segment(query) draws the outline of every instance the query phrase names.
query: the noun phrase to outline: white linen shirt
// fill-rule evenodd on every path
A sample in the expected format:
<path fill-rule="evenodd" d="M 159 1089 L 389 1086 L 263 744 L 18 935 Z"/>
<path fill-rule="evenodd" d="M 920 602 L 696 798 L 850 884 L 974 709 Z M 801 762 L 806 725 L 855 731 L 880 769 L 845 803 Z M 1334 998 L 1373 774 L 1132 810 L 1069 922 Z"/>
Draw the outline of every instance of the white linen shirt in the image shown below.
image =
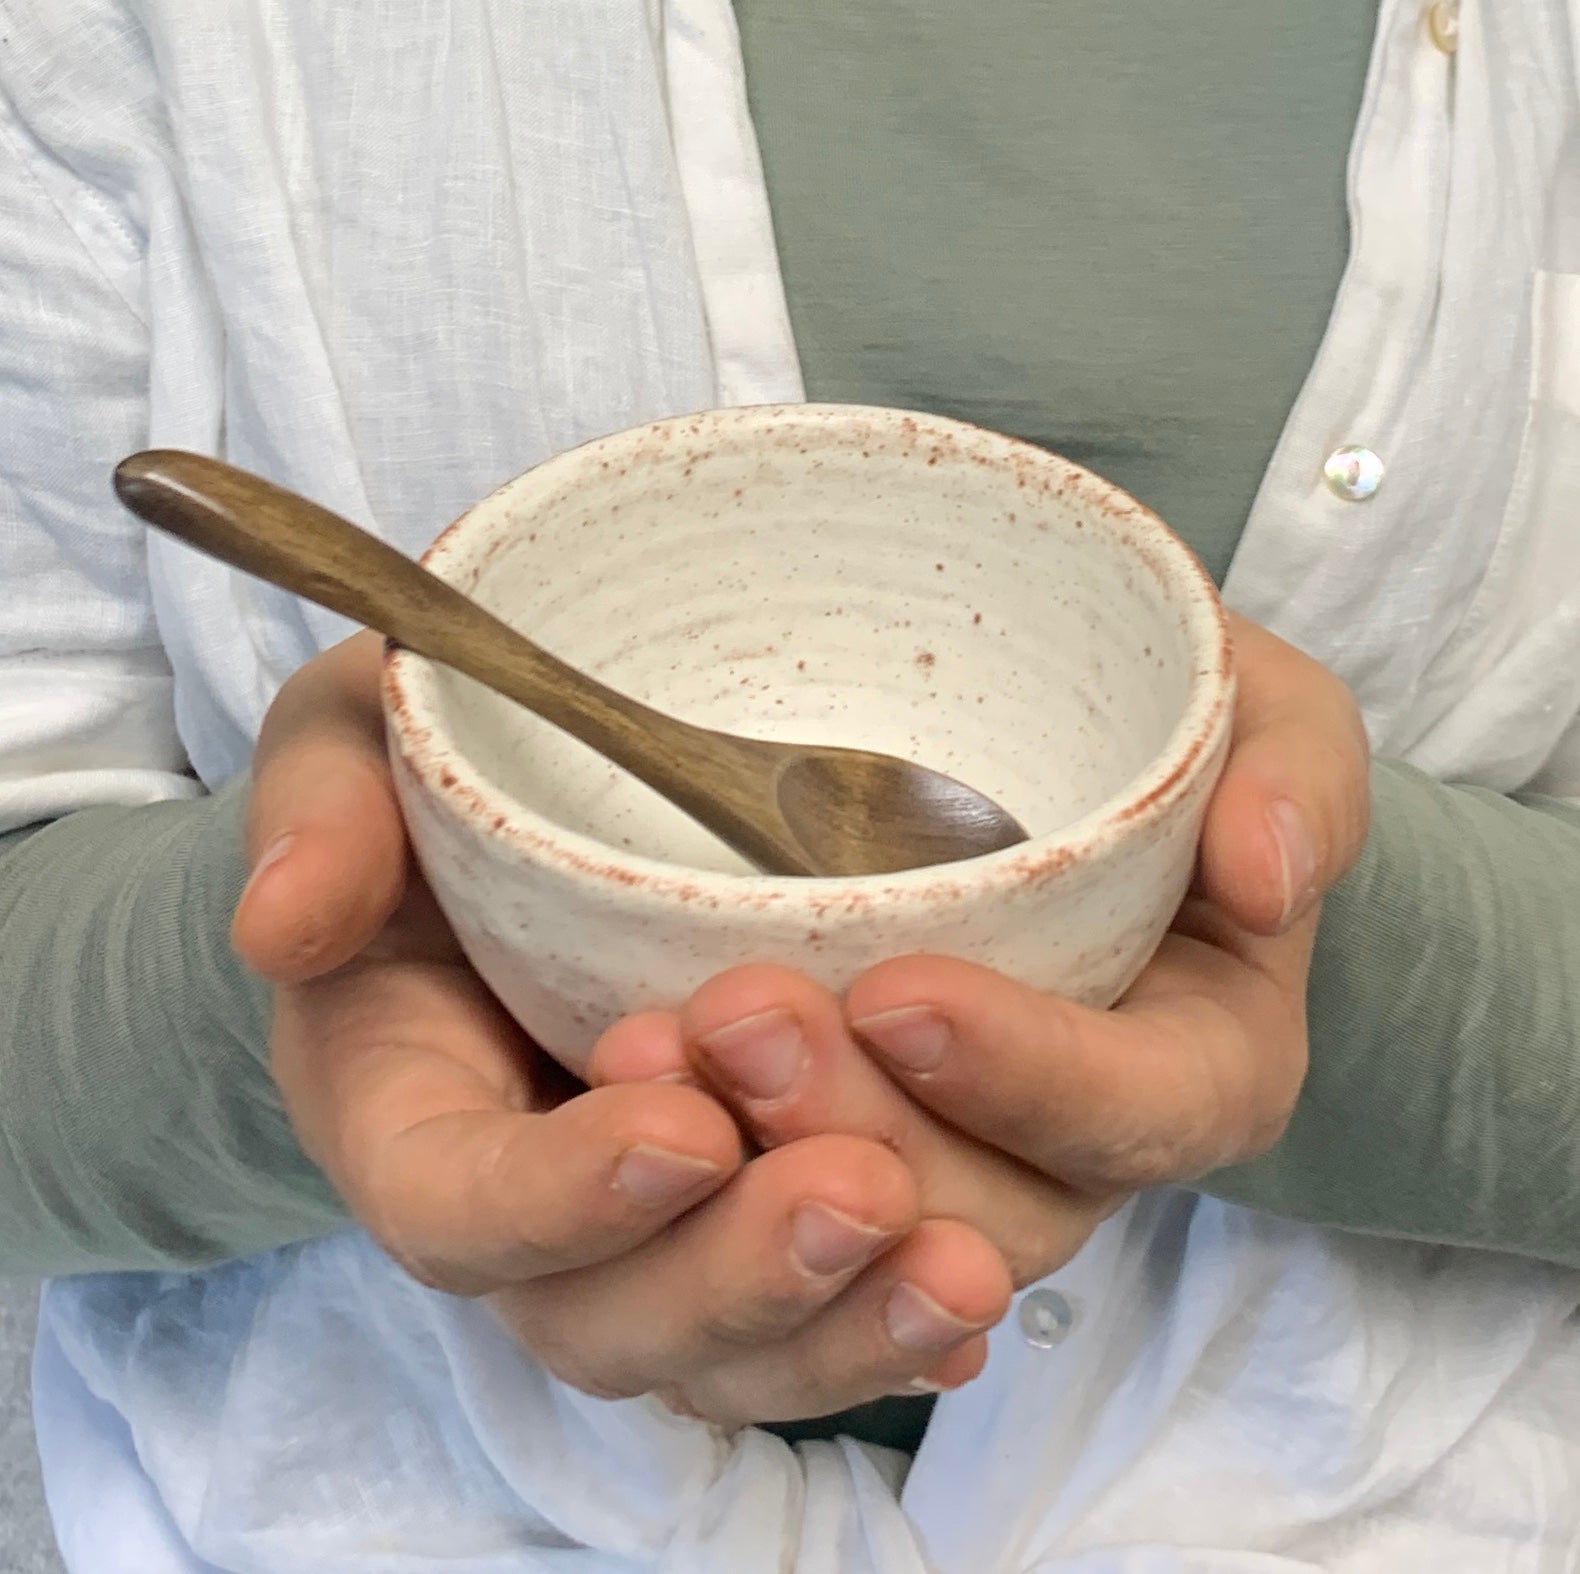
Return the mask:
<path fill-rule="evenodd" d="M 286 674 L 345 631 L 338 621 L 145 533 L 110 500 L 110 466 L 145 444 L 203 448 L 274 476 L 415 551 L 469 502 L 536 461 L 590 436 L 678 410 L 800 393 L 730 10 L 718 0 L 0 0 L 0 824 L 199 791 L 243 769 L 264 708 Z M 39 1437 L 52 1509 L 73 1574 L 571 1570 L 571 1574 L 990 1574 L 1021 1571 L 1563 1569 L 1580 1541 L 1580 1277 L 1487 1254 L 1361 1241 L 1167 1194 L 1133 1203 L 998 1330 L 984 1378 L 941 1401 L 914 1467 L 855 1443 L 788 1446 L 570 1392 L 510 1347 L 481 1311 L 411 1285 L 357 1233 L 194 1276 L 109 1276 L 57 1283 L 46 1295 L 37 1378 Z M 1580 793 L 1580 0 L 1462 0 L 1457 53 L 1440 48 L 1413 2 L 1385 0 L 1350 169 L 1353 253 L 1321 351 L 1271 464 L 1227 587 L 1232 602 L 1328 663 L 1356 688 L 1376 745 L 1445 777 Z M 1348 502 L 1322 479 L 1325 459 L 1353 444 L 1385 467 L 1376 496 Z"/>

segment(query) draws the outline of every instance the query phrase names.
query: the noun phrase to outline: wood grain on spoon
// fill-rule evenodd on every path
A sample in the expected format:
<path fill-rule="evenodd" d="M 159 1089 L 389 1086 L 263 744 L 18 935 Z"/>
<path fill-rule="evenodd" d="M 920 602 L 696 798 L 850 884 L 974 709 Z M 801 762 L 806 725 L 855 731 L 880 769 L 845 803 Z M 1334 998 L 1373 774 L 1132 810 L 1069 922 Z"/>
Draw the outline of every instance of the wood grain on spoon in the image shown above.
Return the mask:
<path fill-rule="evenodd" d="M 178 451 L 148 451 L 123 461 L 114 477 L 121 502 L 146 522 L 221 561 L 384 634 L 402 646 L 463 673 L 563 729 L 648 784 L 765 872 L 813 877 L 885 873 L 973 857 L 1022 842 L 1025 830 L 991 800 L 947 776 L 896 758 L 866 751 L 750 739 L 693 726 L 618 693 L 548 653 L 411 559 L 354 524 L 283 488 L 212 458 Z"/>

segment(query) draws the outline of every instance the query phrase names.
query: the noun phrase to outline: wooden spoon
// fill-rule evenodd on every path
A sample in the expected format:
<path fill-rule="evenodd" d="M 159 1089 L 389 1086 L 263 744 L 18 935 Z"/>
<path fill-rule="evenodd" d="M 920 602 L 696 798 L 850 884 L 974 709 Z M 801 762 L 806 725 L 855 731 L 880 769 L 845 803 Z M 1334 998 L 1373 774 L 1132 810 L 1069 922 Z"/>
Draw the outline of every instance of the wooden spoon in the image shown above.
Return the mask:
<path fill-rule="evenodd" d="M 563 729 L 650 785 L 767 873 L 840 877 L 880 873 L 960 860 L 1025 841 L 1024 829 L 994 802 L 949 777 L 903 760 L 868 751 L 748 739 L 687 724 L 617 693 L 546 652 L 418 564 L 355 525 L 287 490 L 214 459 L 178 451 L 147 451 L 124 460 L 114 475 L 120 501 L 146 522 L 219 560 L 383 633 L 402 646 L 463 673 Z"/>

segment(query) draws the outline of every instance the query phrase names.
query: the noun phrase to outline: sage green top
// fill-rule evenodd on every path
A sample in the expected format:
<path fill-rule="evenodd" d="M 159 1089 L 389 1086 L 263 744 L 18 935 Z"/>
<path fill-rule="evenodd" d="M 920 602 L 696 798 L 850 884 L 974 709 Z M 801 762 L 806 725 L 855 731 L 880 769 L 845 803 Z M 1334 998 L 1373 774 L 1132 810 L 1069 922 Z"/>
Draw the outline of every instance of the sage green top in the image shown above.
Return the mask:
<path fill-rule="evenodd" d="M 1218 0 L 1196 8 L 1160 0 L 1055 5 L 1046 0 L 740 0 L 748 71 L 810 393 L 954 412 L 1047 444 L 1113 477 L 1160 510 L 1221 576 L 1330 304 L 1345 252 L 1342 164 L 1361 89 L 1374 0 Z M 338 1227 L 342 1208 L 292 1139 L 266 1068 L 267 994 L 227 952 L 228 917 L 242 883 L 242 783 L 205 802 L 85 812 L 0 844 L 0 1272 L 195 1266 Z M 1438 785 L 1403 766 L 1376 768 L 1376 830 L 1360 866 L 1326 905 L 1309 994 L 1313 1068 L 1288 1137 L 1263 1160 L 1211 1178 L 1209 1190 L 1295 1219 L 1508 1249 L 1580 1264 L 1580 809 Z M 867 1434 L 904 1442 L 916 1411 L 862 1418 Z"/>
<path fill-rule="evenodd" d="M 1348 252 L 1344 169 L 1370 52 L 1378 0 L 1109 0 L 736 0 L 752 106 L 774 211 L 786 288 L 810 397 L 934 410 L 1046 445 L 1123 486 L 1180 531 L 1221 580 L 1284 421 L 1314 357 Z"/>

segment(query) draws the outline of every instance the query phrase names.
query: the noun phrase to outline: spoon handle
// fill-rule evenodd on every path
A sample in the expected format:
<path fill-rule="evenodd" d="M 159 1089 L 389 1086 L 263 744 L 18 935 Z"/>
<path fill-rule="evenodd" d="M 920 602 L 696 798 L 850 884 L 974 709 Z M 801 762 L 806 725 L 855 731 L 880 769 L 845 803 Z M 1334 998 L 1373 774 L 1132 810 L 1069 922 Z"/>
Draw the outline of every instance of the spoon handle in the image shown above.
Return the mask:
<path fill-rule="evenodd" d="M 283 488 L 211 457 L 173 450 L 152 450 L 125 459 L 115 472 L 115 492 L 128 508 L 148 523 L 214 558 L 386 635 L 408 649 L 453 668 L 523 705 L 659 787 L 665 763 L 651 758 L 664 733 L 678 742 L 696 730 L 618 694 L 543 650 L 414 561 L 351 522 Z"/>

